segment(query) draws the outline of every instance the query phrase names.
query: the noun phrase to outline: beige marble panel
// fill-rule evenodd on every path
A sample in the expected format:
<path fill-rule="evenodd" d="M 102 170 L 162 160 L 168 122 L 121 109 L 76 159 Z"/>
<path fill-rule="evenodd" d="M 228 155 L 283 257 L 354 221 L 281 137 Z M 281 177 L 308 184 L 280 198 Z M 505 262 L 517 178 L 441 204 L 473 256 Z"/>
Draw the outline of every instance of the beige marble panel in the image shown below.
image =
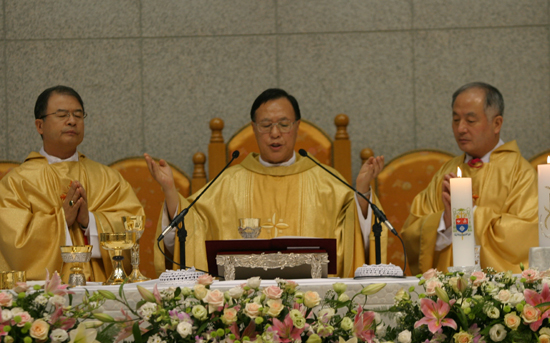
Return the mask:
<path fill-rule="evenodd" d="M 147 37 L 172 36 L 232 35 L 237 34 L 267 34 L 275 32 L 275 1 L 239 0 L 234 1 L 216 0 L 186 0 L 180 1 L 164 0 L 142 1 L 142 16 L 143 34 Z"/>
<path fill-rule="evenodd" d="M 452 133 L 451 124 L 451 94 L 466 82 L 481 81 L 494 85 L 502 92 L 505 102 L 504 125 L 500 136 L 506 141 L 516 139 L 524 156 L 528 157 L 550 146 L 550 122 L 547 117 L 550 112 L 549 85 L 549 58 L 548 29 L 536 28 L 508 28 L 432 31 L 419 31 L 415 38 L 415 82 L 417 130 L 417 146 L 422 147 L 439 147 L 444 150 L 458 152 Z"/>
<path fill-rule="evenodd" d="M 377 155 L 385 155 L 388 160 L 399 153 L 414 148 L 414 138 L 412 37 L 410 33 L 393 32 L 389 33 L 291 35 L 280 38 L 279 50 L 280 85 L 296 96 L 300 104 L 303 117 L 314 122 L 334 137 L 335 129 L 333 122 L 335 114 L 344 113 L 350 117 L 349 133 L 352 141 L 352 156 L 354 175 L 358 172 L 360 165 L 359 153 L 362 148 L 371 147 Z"/>
<path fill-rule="evenodd" d="M 254 99 L 265 89 L 276 86 L 276 46 L 275 37 L 239 37 L 148 39 L 144 41 L 144 114 L 146 151 L 154 156 L 164 158 L 180 167 L 188 174 L 192 174 L 192 155 L 198 151 L 207 152 L 210 136 L 209 121 L 215 117 L 221 117 L 225 122 L 224 136 L 226 141 L 242 126 L 250 121 L 249 112 Z"/>
<path fill-rule="evenodd" d="M 83 98 L 85 109 L 90 115 L 85 119 L 86 128 L 85 139 L 78 149 L 93 159 L 103 163 L 108 163 L 123 157 L 141 154 L 143 147 L 143 137 L 141 109 L 141 85 L 139 63 L 139 44 L 133 40 L 89 40 L 79 41 L 32 41 L 8 42 L 6 48 L 8 113 L 9 127 L 8 139 L 18 144 L 12 144 L 8 153 L 10 159 L 22 160 L 32 150 L 41 148 L 41 140 L 34 126 L 34 107 L 36 99 L 41 92 L 49 87 L 61 84 L 73 87 Z M 60 56 L 59 51 L 65 52 Z"/>
<path fill-rule="evenodd" d="M 5 0 L 5 22 L 6 38 L 11 39 L 41 39 L 64 38 L 92 38 L 115 37 L 134 37 L 139 36 L 140 0 L 119 0 L 115 1 L 105 0 L 97 0 L 91 1 L 83 0 L 61 1 Z"/>

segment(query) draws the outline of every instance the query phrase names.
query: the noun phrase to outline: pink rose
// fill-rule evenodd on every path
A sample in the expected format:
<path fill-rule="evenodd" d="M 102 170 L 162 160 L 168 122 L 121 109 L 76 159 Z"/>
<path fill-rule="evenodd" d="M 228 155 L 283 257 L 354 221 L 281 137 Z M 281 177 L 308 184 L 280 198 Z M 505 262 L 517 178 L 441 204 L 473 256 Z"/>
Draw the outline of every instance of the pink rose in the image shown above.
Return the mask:
<path fill-rule="evenodd" d="M 538 280 L 539 280 L 540 276 L 538 272 L 538 271 L 531 269 L 527 269 L 522 272 L 522 278 L 525 278 L 527 283 L 533 283 Z"/>
<path fill-rule="evenodd" d="M 198 284 L 203 284 L 201 285 L 207 286 L 211 285 L 213 282 L 213 278 L 211 275 L 205 274 L 203 275 L 201 275 L 197 280 Z"/>
<path fill-rule="evenodd" d="M 0 293 L 0 307 L 12 307 L 13 297 L 11 293 L 1 292 Z"/>
<path fill-rule="evenodd" d="M 532 323 L 537 321 L 540 317 L 541 313 L 539 309 L 528 304 L 526 304 L 523 309 L 521 316 L 527 324 L 528 323 Z"/>
<path fill-rule="evenodd" d="M 253 302 L 251 303 L 247 303 L 245 308 L 244 313 L 251 318 L 255 318 L 259 316 L 260 315 L 261 305 Z"/>
<path fill-rule="evenodd" d="M 435 291 L 437 287 L 438 287 L 442 288 L 443 286 L 442 282 L 440 280 L 436 279 L 429 279 L 425 284 L 426 290 L 426 294 L 430 296 L 434 295 L 437 293 Z"/>
<path fill-rule="evenodd" d="M 512 295 L 510 291 L 505 289 L 501 289 L 503 290 L 500 290 L 497 296 L 497 298 L 500 302 L 504 303 L 508 303 L 510 300 Z"/>
<path fill-rule="evenodd" d="M 285 286 L 285 290 L 292 294 L 296 289 L 298 285 L 295 281 L 289 280 L 287 280 Z"/>
<path fill-rule="evenodd" d="M 236 322 L 238 318 L 237 319 L 238 311 L 234 308 L 225 308 L 221 317 L 223 323 L 226 324 L 231 324 Z"/>
<path fill-rule="evenodd" d="M 32 325 L 30 329 L 30 336 L 38 340 L 46 340 L 48 337 L 49 327 L 50 327 L 48 323 L 41 319 L 38 319 L 32 323 Z"/>
<path fill-rule="evenodd" d="M 25 292 L 31 287 L 25 282 L 17 282 L 16 285 L 13 290 L 17 293 Z"/>
<path fill-rule="evenodd" d="M 32 322 L 33 320 L 33 319 L 28 312 L 24 311 L 20 312 L 15 315 L 18 316 L 22 319 L 21 320 L 18 324 L 17 322 L 17 326 L 22 327 L 28 322 Z"/>
<path fill-rule="evenodd" d="M 428 280 L 431 279 L 436 276 L 437 272 L 437 269 L 432 268 L 427 271 L 422 275 L 424 279 Z"/>
<path fill-rule="evenodd" d="M 224 293 L 217 289 L 213 291 L 209 291 L 203 299 L 204 302 L 208 303 L 209 307 L 209 312 L 211 313 L 217 310 L 218 308 L 223 306 L 224 302 Z"/>
<path fill-rule="evenodd" d="M 484 272 L 480 271 L 476 271 L 471 274 L 471 276 L 473 276 L 477 278 L 473 281 L 473 285 L 477 287 L 481 285 L 486 279 L 486 275 Z"/>
<path fill-rule="evenodd" d="M 278 287 L 273 285 L 266 288 L 264 288 L 263 292 L 269 300 L 270 299 L 280 299 L 283 292 L 283 290 Z"/>
<path fill-rule="evenodd" d="M 521 318 L 514 312 L 513 312 L 506 314 L 504 317 L 504 323 L 509 329 L 516 330 L 519 326 L 521 322 Z"/>

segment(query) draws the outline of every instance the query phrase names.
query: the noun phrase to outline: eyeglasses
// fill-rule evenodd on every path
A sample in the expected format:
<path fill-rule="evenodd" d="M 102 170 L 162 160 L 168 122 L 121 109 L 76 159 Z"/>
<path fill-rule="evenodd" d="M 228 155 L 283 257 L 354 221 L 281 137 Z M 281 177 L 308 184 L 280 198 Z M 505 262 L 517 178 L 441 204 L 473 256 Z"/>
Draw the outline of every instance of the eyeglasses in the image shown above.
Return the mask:
<path fill-rule="evenodd" d="M 275 122 L 269 122 L 267 121 L 258 123 L 254 123 L 260 133 L 270 133 L 273 127 L 278 127 L 279 131 L 282 133 L 287 133 L 291 131 L 293 126 L 293 124 L 297 121 L 291 122 L 287 120 L 281 120 L 283 121 Z"/>
<path fill-rule="evenodd" d="M 76 110 L 72 111 L 60 109 L 53 113 L 47 114 L 39 118 L 42 119 L 46 117 L 46 116 L 53 115 L 57 118 L 64 121 L 65 120 L 69 119 L 71 113 L 73 117 L 77 120 L 82 120 L 87 117 L 87 113 L 82 110 Z"/>

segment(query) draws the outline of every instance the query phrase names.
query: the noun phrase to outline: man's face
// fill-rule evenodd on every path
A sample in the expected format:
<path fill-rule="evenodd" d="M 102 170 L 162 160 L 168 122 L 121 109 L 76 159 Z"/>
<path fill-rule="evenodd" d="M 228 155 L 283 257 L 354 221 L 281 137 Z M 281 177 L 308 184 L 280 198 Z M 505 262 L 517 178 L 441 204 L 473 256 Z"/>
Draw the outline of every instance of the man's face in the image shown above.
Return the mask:
<path fill-rule="evenodd" d="M 47 153 L 63 159 L 69 157 L 75 153 L 78 146 L 83 140 L 84 136 L 84 120 L 75 118 L 72 114 L 76 109 L 82 111 L 82 107 L 76 98 L 72 96 L 63 94 L 52 93 L 48 101 L 46 114 L 52 114 L 42 119 L 36 119 L 35 124 L 38 132 L 42 135 L 43 139 L 44 148 Z M 59 118 L 54 113 L 59 110 L 68 110 L 71 114 L 66 118 Z"/>
<path fill-rule="evenodd" d="M 499 135 L 503 120 L 502 115 L 495 116 L 494 109 L 488 109 L 486 114 L 484 107 L 485 105 L 485 92 L 481 89 L 473 88 L 463 92 L 457 96 L 453 106 L 453 132 L 458 145 L 461 150 L 476 158 L 481 158 L 495 147 L 499 139 Z"/>
<path fill-rule="evenodd" d="M 263 104 L 256 110 L 255 117 L 256 126 L 253 122 L 254 133 L 260 150 L 260 154 L 263 160 L 270 163 L 280 163 L 288 161 L 293 155 L 299 125 L 300 121 L 296 121 L 292 126 L 290 132 L 286 133 L 282 133 L 277 125 L 273 125 L 268 133 L 259 132 L 257 125 L 261 125 L 266 126 L 272 123 L 289 122 L 291 123 L 295 121 L 295 114 L 292 105 L 288 99 L 284 98 L 274 99 Z"/>

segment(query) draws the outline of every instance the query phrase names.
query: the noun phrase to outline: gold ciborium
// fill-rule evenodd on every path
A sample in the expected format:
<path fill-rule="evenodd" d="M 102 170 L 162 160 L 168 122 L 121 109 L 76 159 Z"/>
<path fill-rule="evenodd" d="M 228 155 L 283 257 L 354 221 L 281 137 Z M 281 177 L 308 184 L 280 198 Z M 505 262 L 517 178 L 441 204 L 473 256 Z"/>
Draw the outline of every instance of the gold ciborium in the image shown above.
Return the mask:
<path fill-rule="evenodd" d="M 82 286 L 86 285 L 86 278 L 83 272 L 83 263 L 90 261 L 93 245 L 82 245 L 80 246 L 61 246 L 61 256 L 64 263 L 71 263 L 72 265 L 70 269 L 71 273 L 68 280 L 69 287 Z"/>
<path fill-rule="evenodd" d="M 131 249 L 134 245 L 136 240 L 136 236 L 135 232 L 129 231 L 128 232 L 118 233 L 100 233 L 100 243 L 102 248 L 106 250 L 114 251 L 113 262 L 113 271 L 108 279 L 102 284 L 107 285 L 116 285 L 121 284 L 128 280 L 127 275 L 123 268 L 122 263 L 124 258 L 122 255 L 122 250 L 126 250 Z"/>
<path fill-rule="evenodd" d="M 126 231 L 135 232 L 136 236 L 136 242 L 131 251 L 131 259 L 132 271 L 129 277 L 129 282 L 141 282 L 150 280 L 151 279 L 146 277 L 139 271 L 140 258 L 139 254 L 140 252 L 140 248 L 139 241 L 144 232 L 145 220 L 145 215 L 139 215 L 137 216 L 123 216 L 122 219 L 124 227 Z"/>

